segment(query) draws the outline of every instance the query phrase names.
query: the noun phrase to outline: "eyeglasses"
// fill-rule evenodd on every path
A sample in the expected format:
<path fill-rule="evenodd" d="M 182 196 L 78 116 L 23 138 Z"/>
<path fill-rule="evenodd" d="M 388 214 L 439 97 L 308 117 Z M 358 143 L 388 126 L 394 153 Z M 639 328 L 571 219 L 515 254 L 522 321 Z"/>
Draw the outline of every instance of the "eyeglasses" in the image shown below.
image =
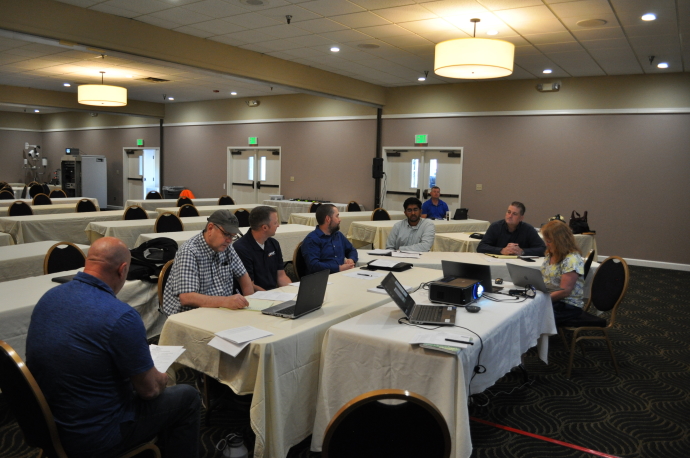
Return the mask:
<path fill-rule="evenodd" d="M 239 239 L 239 234 L 231 234 L 227 233 L 224 229 L 217 224 L 216 223 L 212 223 L 221 233 L 226 240 L 235 241 Z"/>

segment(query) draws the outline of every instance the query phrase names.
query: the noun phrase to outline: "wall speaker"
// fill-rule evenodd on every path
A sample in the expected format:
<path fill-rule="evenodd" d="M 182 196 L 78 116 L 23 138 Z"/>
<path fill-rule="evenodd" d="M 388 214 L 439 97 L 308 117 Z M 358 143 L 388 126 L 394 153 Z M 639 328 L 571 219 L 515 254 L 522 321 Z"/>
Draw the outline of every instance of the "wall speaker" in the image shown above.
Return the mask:
<path fill-rule="evenodd" d="M 373 158 L 372 175 L 373 179 L 379 179 L 383 178 L 383 158 L 381 158 L 375 157 L 377 158 Z"/>

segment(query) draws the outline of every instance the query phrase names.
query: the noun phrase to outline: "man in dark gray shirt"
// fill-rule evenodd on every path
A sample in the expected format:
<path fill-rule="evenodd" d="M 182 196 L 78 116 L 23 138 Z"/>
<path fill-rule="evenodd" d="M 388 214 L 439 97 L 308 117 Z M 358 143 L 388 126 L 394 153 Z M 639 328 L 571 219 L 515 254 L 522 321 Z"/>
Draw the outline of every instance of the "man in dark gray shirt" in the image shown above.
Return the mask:
<path fill-rule="evenodd" d="M 510 204 L 506 213 L 504 220 L 500 220 L 491 224 L 478 246 L 477 251 L 481 253 L 524 256 L 544 256 L 546 246 L 534 227 L 523 221 L 525 210 L 525 206 L 520 202 L 515 201 Z"/>

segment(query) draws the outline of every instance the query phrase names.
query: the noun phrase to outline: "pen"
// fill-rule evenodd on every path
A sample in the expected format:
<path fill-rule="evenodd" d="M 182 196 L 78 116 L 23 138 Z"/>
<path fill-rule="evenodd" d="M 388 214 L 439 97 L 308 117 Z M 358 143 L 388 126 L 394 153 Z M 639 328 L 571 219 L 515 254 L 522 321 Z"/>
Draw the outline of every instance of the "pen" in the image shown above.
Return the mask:
<path fill-rule="evenodd" d="M 371 277 L 371 275 L 369 274 L 358 273 L 358 275 L 362 276 Z"/>
<path fill-rule="evenodd" d="M 474 345 L 474 343 L 469 341 L 463 341 L 446 338 L 445 341 L 455 342 L 458 343 L 465 344 Z"/>

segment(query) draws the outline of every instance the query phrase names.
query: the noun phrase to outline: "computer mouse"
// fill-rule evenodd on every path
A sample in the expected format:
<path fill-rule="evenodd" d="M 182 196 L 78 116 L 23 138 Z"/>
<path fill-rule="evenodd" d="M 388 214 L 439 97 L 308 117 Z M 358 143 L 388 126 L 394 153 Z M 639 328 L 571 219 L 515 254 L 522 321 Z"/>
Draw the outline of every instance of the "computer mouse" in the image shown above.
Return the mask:
<path fill-rule="evenodd" d="M 495 284 L 498 285 L 504 284 L 503 283 L 503 279 L 501 278 L 496 278 L 495 280 Z"/>
<path fill-rule="evenodd" d="M 470 313 L 476 313 L 480 311 L 481 309 L 481 307 L 474 305 L 469 305 L 465 307 L 466 311 Z"/>

